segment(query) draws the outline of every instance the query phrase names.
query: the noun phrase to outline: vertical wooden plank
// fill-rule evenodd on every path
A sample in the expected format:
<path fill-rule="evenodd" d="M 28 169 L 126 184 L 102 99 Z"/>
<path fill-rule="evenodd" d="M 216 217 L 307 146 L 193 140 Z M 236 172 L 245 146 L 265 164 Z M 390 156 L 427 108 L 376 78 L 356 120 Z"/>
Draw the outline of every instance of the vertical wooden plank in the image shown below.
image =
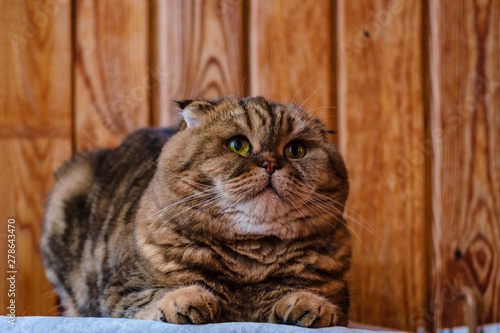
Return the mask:
<path fill-rule="evenodd" d="M 2 228 L 1 233 L 5 235 L 7 228 L 7 219 L 13 217 L 16 221 L 15 225 L 16 245 L 16 288 L 15 297 L 18 316 L 23 315 L 57 315 L 57 309 L 55 303 L 56 296 L 45 276 L 40 250 L 40 240 L 42 228 L 42 219 L 44 211 L 45 198 L 53 183 L 52 175 L 56 167 L 69 157 L 68 151 L 71 147 L 71 138 L 50 138 L 40 137 L 38 138 L 16 138 L 0 140 L 0 154 L 8 158 L 7 162 L 2 168 L 2 175 L 0 179 L 0 188 L 4 189 L 0 203 L 0 210 L 2 214 Z M 5 274 L 7 265 L 5 255 L 1 258 L 2 270 L 2 275 Z M 70 109 L 68 103 L 66 119 L 69 119 Z M 67 73 L 67 80 L 70 76 L 70 68 L 68 62 Z M 2 285 L 2 295 L 7 290 L 6 286 Z M 2 315 L 5 310 L 6 303 L 2 303 Z M 2 282 L 6 281 L 6 276 L 2 276 Z M 3 301 L 11 301 L 7 299 Z"/>
<path fill-rule="evenodd" d="M 71 155 L 71 8 L 69 2 L 64 0 L 42 1 L 25 0 L 2 2 L 0 7 L 0 76 L 5 83 L 0 90 L 0 153 L 2 157 L 2 171 L 0 175 L 1 248 L 0 265 L 1 315 L 5 314 L 10 299 L 7 295 L 6 273 L 7 269 L 6 243 L 7 235 L 7 220 L 13 217 L 16 221 L 16 285 L 15 298 L 17 315 L 55 315 L 55 295 L 46 278 L 42 263 L 39 240 L 41 235 L 43 210 L 46 194 L 52 183 L 52 173 L 60 163 Z"/>
<path fill-rule="evenodd" d="M 250 2 L 250 66 L 251 95 L 260 95 L 287 104 L 291 103 L 303 106 L 320 119 L 332 130 L 336 130 L 336 108 L 335 87 L 333 79 L 334 71 L 334 66 L 332 50 L 332 13 L 331 2 L 327 0 L 278 0 L 274 1 L 256 0 Z"/>
<path fill-rule="evenodd" d="M 459 326 L 465 324 L 463 311 L 464 301 L 458 297 L 463 286 L 472 288 L 479 302 L 478 319 L 480 324 L 500 321 L 500 115 L 500 1 L 454 1 L 446 2 L 431 1 L 430 11 L 431 37 L 432 122 L 432 141 L 434 149 L 433 173 L 434 219 L 433 227 L 434 239 L 436 288 L 434 298 L 439 306 L 431 314 L 435 316 L 436 328 Z"/>
<path fill-rule="evenodd" d="M 353 234 L 352 303 L 351 320 L 401 329 L 413 330 L 424 325 L 423 309 L 426 303 L 426 269 L 425 172 L 426 145 L 424 124 L 421 33 L 422 29 L 422 10 L 420 1 L 391 1 L 387 0 L 369 1 L 338 0 L 338 35 L 340 46 L 338 57 L 339 82 L 340 142 L 350 175 L 351 188 L 347 214 L 353 217 L 350 221 Z"/>
<path fill-rule="evenodd" d="M 132 130 L 149 125 L 149 104 L 150 86 L 148 78 L 148 1 L 120 0 L 106 1 L 76 0 L 76 37 L 75 89 L 76 145 L 77 150 L 106 146 L 115 146 Z"/>
<path fill-rule="evenodd" d="M 153 94 L 152 99 L 152 106 L 155 124 L 163 126 L 176 126 L 179 120 L 177 110 L 172 101 L 181 99 L 198 98 L 214 98 L 229 94 L 241 96 L 245 95 L 245 69 L 242 13 L 243 9 L 242 0 L 210 0 L 204 1 L 186 0 L 153 0 L 154 7 L 152 12 L 153 28 L 152 62 L 153 66 L 152 79 Z"/>
<path fill-rule="evenodd" d="M 2 53 L 0 57 L 3 86 L 0 90 L 0 99 L 2 107 L 0 115 L 0 134 L 2 138 L 10 138 L 14 136 L 48 136 L 52 137 L 69 136 L 72 130 L 69 125 L 67 96 L 60 97 L 62 92 L 69 92 L 69 84 L 66 65 L 71 61 L 70 43 L 69 0 L 35 1 L 26 0 L 0 3 L 0 30 L 2 41 L 0 45 Z M 55 56 L 53 52 L 61 53 Z M 61 80 L 56 79 L 61 76 Z"/>

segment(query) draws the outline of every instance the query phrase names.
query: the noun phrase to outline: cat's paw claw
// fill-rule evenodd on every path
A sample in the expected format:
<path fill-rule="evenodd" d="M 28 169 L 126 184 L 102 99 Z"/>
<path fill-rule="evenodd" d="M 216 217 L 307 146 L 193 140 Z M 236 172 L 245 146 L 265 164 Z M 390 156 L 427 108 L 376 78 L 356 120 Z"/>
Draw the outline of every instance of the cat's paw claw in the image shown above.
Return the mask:
<path fill-rule="evenodd" d="M 304 327 L 310 327 L 314 328 L 335 326 L 338 322 L 340 311 L 338 307 L 322 297 L 309 292 L 296 292 L 291 294 L 286 295 L 275 304 L 269 319 L 271 323 L 294 325 Z"/>
<path fill-rule="evenodd" d="M 213 322 L 217 316 L 218 310 L 218 303 L 215 296 L 201 287 L 195 286 L 190 286 L 177 289 L 167 293 L 159 302 L 158 307 L 157 320 L 169 323 L 180 324 L 203 324 Z"/>

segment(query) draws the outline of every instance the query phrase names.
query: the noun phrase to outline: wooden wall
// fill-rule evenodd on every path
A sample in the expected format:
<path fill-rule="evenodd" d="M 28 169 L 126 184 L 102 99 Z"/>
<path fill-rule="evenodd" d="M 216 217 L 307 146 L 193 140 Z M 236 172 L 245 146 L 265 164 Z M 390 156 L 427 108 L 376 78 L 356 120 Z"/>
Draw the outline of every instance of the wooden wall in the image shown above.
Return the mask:
<path fill-rule="evenodd" d="M 340 46 L 338 68 L 340 135 L 341 146 L 351 178 L 351 195 L 348 202 L 349 214 L 361 223 L 352 223 L 353 232 L 359 236 L 354 243 L 352 279 L 353 295 L 352 317 L 384 325 L 401 328 L 414 328 L 425 325 L 423 321 L 413 318 L 419 315 L 427 302 L 426 272 L 428 268 L 426 256 L 425 173 L 424 156 L 414 156 L 425 137 L 424 120 L 422 51 L 422 8 L 420 0 L 396 4 L 392 1 L 376 1 L 366 2 L 345 0 L 339 2 L 339 16 L 338 33 Z M 379 300 L 384 306 L 367 306 L 366 300 Z M 419 159 L 415 165 L 406 165 L 408 158 L 413 162 L 414 157 Z"/>
<path fill-rule="evenodd" d="M 72 155 L 72 131 L 71 80 L 72 57 L 71 50 L 71 7 L 65 2 L 10 1 L 0 3 L 0 76 L 1 80 L 0 97 L 0 157 L 2 161 L 0 175 L 1 248 L 0 263 L 0 293 L 2 310 L 0 314 L 4 315 L 8 304 L 6 275 L 7 267 L 7 220 L 13 217 L 16 221 L 16 295 L 17 315 L 25 315 L 55 313 L 55 295 L 44 275 L 39 244 L 42 226 L 41 222 L 46 194 L 52 183 L 52 174 L 59 164 Z"/>
<path fill-rule="evenodd" d="M 74 138 L 77 151 L 96 147 L 117 145 L 127 133 L 137 128 L 150 125 L 149 104 L 150 93 L 148 72 L 149 58 L 149 27 L 149 7 L 146 1 L 127 0 L 97 1 L 79 0 L 74 2 L 74 61 L 73 65 L 74 77 L 73 105 L 74 123 Z"/>
<path fill-rule="evenodd" d="M 461 324 L 463 302 L 456 295 L 462 285 L 471 286 L 479 300 L 478 321 L 483 322 L 500 322 L 500 1 L 473 1 L 445 2 L 437 1 L 431 5 L 430 36 L 430 78 L 432 86 L 431 103 L 431 135 L 434 151 L 432 164 L 433 228 L 435 260 L 434 265 L 436 287 L 433 296 L 439 302 L 434 314 L 437 326 Z"/>
<path fill-rule="evenodd" d="M 354 260 L 351 275 L 352 303 L 351 320 L 409 330 L 463 325 L 461 287 L 471 286 L 480 304 L 479 323 L 500 322 L 500 52 L 500 2 L 495 0 L 476 1 L 400 0 L 166 0 L 19 0 L 0 3 L 0 79 L 0 155 L 3 159 L 0 177 L 1 251 L 6 254 L 7 218 L 15 218 L 17 231 L 17 315 L 56 315 L 55 298 L 41 266 L 39 241 L 45 196 L 52 183 L 52 171 L 75 151 L 118 144 L 129 131 L 145 126 L 171 126 L 179 120 L 172 100 L 197 97 L 211 98 L 226 94 L 257 95 L 303 106 L 338 133 L 330 138 L 342 150 L 350 171 L 351 191 L 347 213 L 354 236 Z M 0 255 L 0 305 L 8 304 L 5 274 L 6 256 Z"/>

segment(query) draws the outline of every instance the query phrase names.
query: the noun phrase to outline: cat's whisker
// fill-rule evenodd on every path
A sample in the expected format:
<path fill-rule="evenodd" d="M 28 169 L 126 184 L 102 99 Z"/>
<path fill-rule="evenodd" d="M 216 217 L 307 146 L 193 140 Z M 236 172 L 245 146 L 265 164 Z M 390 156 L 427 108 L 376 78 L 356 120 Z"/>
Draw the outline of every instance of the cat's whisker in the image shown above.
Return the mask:
<path fill-rule="evenodd" d="M 319 208 L 332 217 L 337 221 L 345 226 L 350 232 L 353 235 L 358 239 L 360 244 L 365 248 L 366 252 L 369 252 L 369 250 L 363 242 L 361 238 L 349 225 L 349 224 L 342 220 L 343 219 L 338 216 L 333 214 L 327 210 L 317 205 L 313 202 L 309 202 L 312 204 L 316 207 Z M 304 202 L 304 204 L 308 206 L 311 210 L 323 218 L 325 218 L 315 210 Z M 299 200 L 301 200 L 300 197 Z"/>
<path fill-rule="evenodd" d="M 325 199 L 323 200 L 329 201 L 343 208 L 356 216 L 362 223 L 369 227 L 369 223 L 365 220 L 358 214 L 354 211 L 345 205 L 340 203 L 334 199 L 323 194 L 317 192 L 312 188 L 310 188 L 312 191 L 311 195 L 316 197 L 318 199 Z M 344 213 L 347 217 L 347 214 L 344 210 Z M 350 215 L 349 218 L 353 219 Z"/>
<path fill-rule="evenodd" d="M 317 192 L 313 192 L 313 196 L 318 196 L 316 197 L 322 198 L 344 208 L 344 212 L 343 213 L 345 217 L 361 225 L 371 232 L 375 233 L 375 229 L 372 228 L 369 223 L 353 210 L 346 206 L 341 204 L 334 199 L 322 194 Z M 358 218 L 354 218 L 350 213 L 351 213 L 357 217 Z"/>
<path fill-rule="evenodd" d="M 143 221 L 162 213 L 166 212 L 168 209 L 174 206 L 189 200 L 190 199 L 195 198 L 198 196 L 203 196 L 211 194 L 206 192 L 214 191 L 217 189 L 210 189 L 201 192 L 197 192 L 174 203 L 168 206 L 162 208 L 158 211 L 144 218 L 135 221 L 138 222 Z"/>
<path fill-rule="evenodd" d="M 223 202 L 225 202 L 231 198 L 231 197 L 239 194 L 244 191 L 242 190 L 240 190 L 235 193 L 232 194 L 227 197 L 221 194 L 213 198 L 216 199 L 220 199 L 218 203 L 217 200 L 210 200 L 207 202 L 211 203 L 214 203 L 213 207 L 214 206 Z M 219 189 L 222 190 L 229 188 L 227 187 L 229 186 L 225 183 L 219 185 Z M 201 208 L 200 206 L 199 208 Z M 220 217 L 220 214 L 219 215 Z"/>
<path fill-rule="evenodd" d="M 323 205 L 323 206 L 333 210 L 348 219 L 358 224 L 375 235 L 375 230 L 364 220 L 358 215 L 359 219 L 355 218 L 346 212 L 346 207 L 335 200 L 331 198 L 325 197 L 315 197 L 318 193 L 312 193 L 311 200 Z M 339 207 L 343 208 L 344 210 L 340 209 Z"/>
<path fill-rule="evenodd" d="M 352 219 L 358 221 L 355 219 L 350 217 L 345 211 L 345 210 L 340 209 L 345 207 L 344 206 L 340 204 L 335 201 L 331 201 L 324 198 L 320 198 L 314 197 L 314 193 L 310 196 L 310 201 L 315 203 L 322 204 L 330 209 L 343 216 L 348 217 Z M 368 226 L 365 227 L 368 229 Z M 340 208 L 338 207 L 336 206 L 340 206 Z"/>
<path fill-rule="evenodd" d="M 228 207 L 221 213 L 216 217 L 216 219 L 218 218 L 229 211 L 229 209 L 233 207 L 238 203 L 244 199 L 248 198 L 248 194 L 246 197 L 245 195 L 243 196 L 231 205 Z M 232 195 L 235 196 L 243 192 L 244 191 L 239 191 Z"/>
<path fill-rule="evenodd" d="M 153 216 L 158 215 L 157 218 L 150 222 L 150 227 L 149 225 L 148 231 L 149 231 L 156 221 L 160 218 L 162 214 L 166 212 L 173 207 L 180 204 L 191 200 L 200 199 L 204 197 L 208 197 L 212 195 L 214 193 L 210 193 L 216 191 L 216 189 L 210 189 L 205 191 L 197 193 L 194 194 L 184 198 L 170 205 L 163 208 L 157 212 L 148 217 L 149 218 Z"/>
<path fill-rule="evenodd" d="M 301 90 L 309 83 L 313 80 L 314 80 L 314 77 L 311 78 L 302 85 L 297 91 L 290 102 L 289 105 L 293 105 L 293 103 L 295 99 L 298 95 Z"/>
<path fill-rule="evenodd" d="M 364 243 L 360 236 L 355 231 L 352 227 L 350 227 L 348 223 L 339 218 L 335 216 L 327 210 L 322 208 L 322 207 L 315 205 L 315 206 L 319 208 L 336 219 L 338 221 L 344 225 L 351 233 L 353 235 L 358 239 L 359 243 L 362 244 L 362 245 L 366 252 L 370 252 L 368 248 Z"/>
<path fill-rule="evenodd" d="M 380 242 L 385 243 L 376 232 L 372 229 L 367 227 L 367 226 L 353 218 L 344 214 L 337 208 L 324 202 L 325 201 L 309 201 L 318 207 L 323 209 L 326 212 L 330 209 L 334 210 L 334 212 L 340 215 L 344 215 L 350 221 L 355 223 L 372 234 L 375 238 L 377 238 Z"/>
<path fill-rule="evenodd" d="M 291 201 L 290 199 L 290 202 L 294 207 L 297 212 L 300 213 L 303 218 L 307 223 L 308 224 L 310 224 L 309 221 L 300 210 L 295 204 L 292 199 Z M 295 198 L 299 200 L 302 200 L 292 192 L 289 193 Z"/>
<path fill-rule="evenodd" d="M 311 112 L 315 110 L 324 109 L 338 109 L 337 107 L 327 106 L 320 106 L 322 107 L 318 107 L 306 110 L 309 112 Z M 320 116 L 315 116 L 315 118 L 322 119 L 331 118 L 333 117 L 337 117 L 337 115 L 332 115 L 330 116 L 324 116 L 318 117 Z"/>
<path fill-rule="evenodd" d="M 156 230 L 150 237 L 150 240 L 154 238 L 154 237 L 158 232 L 161 229 L 170 221 L 176 217 L 192 209 L 197 206 L 206 202 L 205 200 L 204 202 L 194 205 L 191 206 L 172 216 L 161 224 Z M 208 200 L 214 200 L 223 195 L 220 195 L 210 199 Z"/>
<path fill-rule="evenodd" d="M 321 83 L 312 93 L 299 107 L 300 108 L 302 108 L 313 96 L 322 86 Z"/>
<path fill-rule="evenodd" d="M 335 219 L 337 221 L 341 223 L 361 242 L 361 239 L 357 233 L 350 227 L 348 223 L 342 219 L 342 212 L 335 207 L 328 206 L 327 208 L 335 208 L 337 215 L 335 215 L 329 211 L 325 208 L 318 205 L 316 201 L 312 200 L 305 201 L 300 197 L 303 196 L 308 197 L 301 188 L 296 188 L 298 194 L 290 193 L 295 197 L 318 216 L 322 218 L 327 221 L 323 216 L 323 214 L 318 213 L 314 208 L 309 205 L 310 204 L 314 205 L 315 207 L 319 208 Z M 312 192 L 313 194 L 317 192 Z M 369 250 L 366 248 L 367 252 Z"/>
<path fill-rule="evenodd" d="M 247 80 L 249 77 L 249 75 L 245 75 L 242 81 L 241 88 L 241 92 L 247 91 L 245 89 L 245 84 Z"/>
<path fill-rule="evenodd" d="M 188 183 L 198 185 L 203 187 L 207 187 L 214 188 L 218 186 L 213 185 L 209 185 L 201 183 L 188 179 L 185 177 L 179 175 L 163 167 L 162 167 L 157 163 L 150 160 L 148 161 L 151 163 L 162 170 Z"/>
<path fill-rule="evenodd" d="M 302 202 L 305 207 L 306 207 L 314 213 L 319 217 L 323 219 L 324 221 L 329 222 L 323 215 L 324 214 L 318 214 L 318 212 L 307 202 L 301 199 L 299 195 L 296 195 L 292 194 L 296 199 Z"/>
<path fill-rule="evenodd" d="M 224 203 L 230 200 L 231 200 L 231 198 L 240 194 L 243 192 L 244 192 L 244 190 L 240 190 L 236 192 L 229 195 L 230 196 L 225 196 L 221 195 L 222 199 L 220 198 L 221 200 L 213 205 L 214 206 Z M 230 206 L 225 208 L 220 214 L 215 217 L 215 220 L 223 214 L 226 213 L 228 209 L 234 205 L 234 202 L 233 205 Z M 236 203 L 240 201 L 238 200 L 237 200 Z"/>
<path fill-rule="evenodd" d="M 221 194 L 204 202 L 203 205 L 196 208 L 197 205 L 192 206 L 193 210 L 194 210 L 198 211 L 203 208 L 211 204 L 212 204 L 212 206 L 208 208 L 212 208 L 214 207 L 219 203 L 224 202 L 229 198 L 227 198 L 223 195 Z M 194 213 L 195 215 L 195 211 L 194 211 L 183 221 L 186 222 Z"/>
<path fill-rule="evenodd" d="M 149 239 L 153 239 L 154 237 L 158 232 L 166 224 L 174 218 L 192 209 L 195 209 L 196 207 L 201 208 L 205 207 L 208 205 L 218 201 L 222 202 L 227 200 L 230 198 L 226 198 L 224 195 L 220 194 L 207 200 L 191 206 L 176 214 L 171 217 L 167 220 L 162 223 Z M 186 222 L 188 218 L 192 216 L 195 212 L 192 212 L 189 216 L 184 219 L 184 222 Z M 235 193 L 237 194 L 241 192 L 242 191 Z M 217 217 L 221 216 L 219 214 Z"/>
<path fill-rule="evenodd" d="M 200 210 L 200 209 L 212 204 L 210 208 L 227 201 L 230 200 L 231 196 L 227 197 L 221 194 L 204 202 L 202 206 L 197 207 L 195 207 L 199 205 L 195 205 L 189 208 L 195 210 Z M 228 211 L 228 209 L 236 204 L 242 199 L 245 197 L 242 197 L 224 210 L 218 215 L 214 218 L 217 219 L 221 216 Z M 195 211 L 194 211 L 183 221 L 186 222 L 194 213 L 195 215 Z M 235 196 L 243 192 L 242 190 L 241 190 L 231 195 Z M 164 224 L 169 221 L 167 221 L 159 227 L 161 228 Z"/>

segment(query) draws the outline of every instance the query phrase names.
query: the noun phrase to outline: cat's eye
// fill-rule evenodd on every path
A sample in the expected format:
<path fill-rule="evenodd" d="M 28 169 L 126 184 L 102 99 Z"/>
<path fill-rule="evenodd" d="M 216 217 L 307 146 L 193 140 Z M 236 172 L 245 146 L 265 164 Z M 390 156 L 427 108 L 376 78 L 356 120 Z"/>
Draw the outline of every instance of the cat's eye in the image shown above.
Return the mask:
<path fill-rule="evenodd" d="M 241 136 L 237 136 L 232 138 L 227 141 L 226 145 L 229 150 L 240 155 L 244 155 L 248 153 L 249 152 L 251 147 L 249 142 L 245 137 Z"/>
<path fill-rule="evenodd" d="M 304 146 L 300 143 L 296 141 L 292 141 L 285 146 L 284 151 L 284 155 L 289 158 L 292 159 L 299 159 L 304 157 L 306 153 L 306 150 Z"/>

